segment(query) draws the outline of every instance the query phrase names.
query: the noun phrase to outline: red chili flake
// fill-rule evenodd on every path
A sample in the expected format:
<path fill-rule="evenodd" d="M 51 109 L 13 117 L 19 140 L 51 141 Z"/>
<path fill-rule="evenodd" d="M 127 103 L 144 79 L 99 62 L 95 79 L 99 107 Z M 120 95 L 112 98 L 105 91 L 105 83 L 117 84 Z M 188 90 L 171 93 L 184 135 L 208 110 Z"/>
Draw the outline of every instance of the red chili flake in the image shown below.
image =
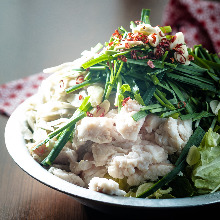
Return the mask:
<path fill-rule="evenodd" d="M 120 34 L 119 33 L 117 29 L 116 29 L 114 33 L 113 32 L 112 36 L 116 36 Z"/>
<path fill-rule="evenodd" d="M 127 38 L 125 38 L 129 41 L 131 41 L 133 38 L 133 33 L 130 32 L 127 34 Z"/>
<path fill-rule="evenodd" d="M 149 36 L 139 33 L 137 33 L 135 37 L 136 37 L 137 41 L 141 41 L 146 44 L 149 42 L 148 37 Z"/>
<path fill-rule="evenodd" d="M 149 40 L 147 36 L 148 35 L 144 35 L 141 37 L 141 41 L 146 44 L 150 41 Z"/>
<path fill-rule="evenodd" d="M 112 36 L 117 37 L 120 39 L 122 39 L 122 36 L 117 29 L 116 29 L 114 33 L 113 32 Z"/>
<path fill-rule="evenodd" d="M 186 59 L 182 54 L 179 61 L 182 65 L 183 64 L 186 62 Z"/>
<path fill-rule="evenodd" d="M 118 58 L 118 60 L 120 60 L 124 62 L 127 62 L 127 58 L 123 55 L 119 55 Z"/>
<path fill-rule="evenodd" d="M 135 33 L 133 34 L 132 35 L 131 41 L 132 39 L 132 41 L 136 41 L 140 40 L 141 34 L 142 33 Z"/>
<path fill-rule="evenodd" d="M 98 105 L 96 106 L 97 110 L 97 114 L 98 112 L 98 111 L 102 108 Z"/>
<path fill-rule="evenodd" d="M 109 43 L 108 46 L 112 46 L 114 42 L 113 41 Z"/>
<path fill-rule="evenodd" d="M 76 84 L 80 84 L 80 83 L 84 82 L 84 76 L 78 76 L 76 80 Z"/>
<path fill-rule="evenodd" d="M 93 114 L 89 112 L 86 113 L 88 117 L 93 117 Z"/>
<path fill-rule="evenodd" d="M 132 50 L 131 53 L 131 58 L 135 60 L 140 59 L 141 60 L 149 58 L 148 57 L 148 55 L 146 55 L 142 52 L 144 51 L 139 50 L 141 51 L 136 50 Z"/>
<path fill-rule="evenodd" d="M 63 88 L 64 86 L 64 81 L 62 80 L 60 80 L 59 85 L 60 83 L 60 88 Z"/>
<path fill-rule="evenodd" d="M 169 49 L 170 45 L 170 43 L 168 39 L 164 38 L 160 40 L 162 41 L 159 43 L 159 47 L 160 45 L 161 47 Z"/>
<path fill-rule="evenodd" d="M 104 113 L 105 112 L 101 113 L 102 114 L 98 117 L 104 117 Z"/>
<path fill-rule="evenodd" d="M 142 60 L 147 58 L 147 54 L 146 56 L 138 56 L 138 59 Z"/>
<path fill-rule="evenodd" d="M 137 51 L 136 50 L 132 50 L 131 53 L 131 58 L 137 60 Z"/>
<path fill-rule="evenodd" d="M 158 34 L 154 33 L 151 35 L 153 39 L 153 41 L 152 41 L 154 45 L 156 42 L 156 35 Z"/>
<path fill-rule="evenodd" d="M 116 46 L 121 46 L 123 44 L 119 43 L 114 46 L 118 47 Z"/>
<path fill-rule="evenodd" d="M 174 62 L 174 58 L 172 56 L 170 59 L 172 62 L 173 64 Z"/>
<path fill-rule="evenodd" d="M 134 33 L 132 36 L 132 40 L 135 41 L 140 41 L 142 38 L 142 34 L 137 32 L 138 33 Z"/>
<path fill-rule="evenodd" d="M 178 59 L 178 62 L 182 63 L 180 64 L 185 64 L 186 60 L 186 56 L 185 58 L 182 54 L 178 54 L 182 56 Z"/>
<path fill-rule="evenodd" d="M 173 48 L 177 53 L 182 55 L 184 52 L 182 48 L 182 44 L 177 44 L 175 48 Z"/>
<path fill-rule="evenodd" d="M 159 46 L 158 44 L 154 53 L 155 57 L 158 59 L 163 56 L 166 50 L 168 50 L 168 49 L 161 46 L 159 42 Z"/>
<path fill-rule="evenodd" d="M 164 34 L 163 36 L 162 31 L 160 31 L 159 34 L 161 37 L 164 37 Z"/>
<path fill-rule="evenodd" d="M 129 49 L 130 47 L 131 46 L 127 43 L 125 43 L 125 48 Z"/>
<path fill-rule="evenodd" d="M 107 64 L 109 67 L 110 70 L 110 64 L 107 60 Z M 114 65 L 115 64 L 111 63 L 113 69 L 114 69 Z"/>
<path fill-rule="evenodd" d="M 160 49 L 156 49 L 155 54 L 154 54 L 156 58 L 157 59 L 158 59 L 164 55 L 165 51 L 165 49 L 163 48 L 158 48 Z"/>
<path fill-rule="evenodd" d="M 79 100 L 82 100 L 83 96 L 81 95 L 79 95 Z"/>
<path fill-rule="evenodd" d="M 181 101 L 177 104 L 178 108 L 185 108 L 186 106 L 186 102 L 182 101 Z"/>
<path fill-rule="evenodd" d="M 178 36 L 174 35 L 171 40 L 171 44 L 172 43 L 176 40 L 177 37 Z"/>
<path fill-rule="evenodd" d="M 122 106 L 124 106 L 129 99 L 130 99 L 132 98 L 128 97 L 124 99 L 122 103 Z"/>
<path fill-rule="evenodd" d="M 135 34 L 131 33 L 128 33 L 126 40 L 129 41 L 141 41 L 146 44 L 149 42 L 148 37 L 149 36 L 139 33 L 133 33 Z"/>
<path fill-rule="evenodd" d="M 188 55 L 188 57 L 189 61 L 194 60 L 194 57 L 192 55 Z"/>
<path fill-rule="evenodd" d="M 148 66 L 150 66 L 152 68 L 156 67 L 155 66 L 151 60 L 147 60 L 149 61 L 147 62 Z"/>

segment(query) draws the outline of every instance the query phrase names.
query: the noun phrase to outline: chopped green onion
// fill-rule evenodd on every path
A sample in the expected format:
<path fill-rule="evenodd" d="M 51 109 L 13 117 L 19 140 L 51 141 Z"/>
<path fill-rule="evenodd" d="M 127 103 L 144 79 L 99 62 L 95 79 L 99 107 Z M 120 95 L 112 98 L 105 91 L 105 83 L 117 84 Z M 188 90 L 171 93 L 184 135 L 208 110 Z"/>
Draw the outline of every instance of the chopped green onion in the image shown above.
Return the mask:
<path fill-rule="evenodd" d="M 192 121 L 195 121 L 205 117 L 211 117 L 215 115 L 211 113 L 206 111 L 203 111 L 199 113 L 194 113 L 185 115 L 181 115 L 180 118 L 183 120 L 187 120 L 192 119 Z"/>
<path fill-rule="evenodd" d="M 66 89 L 65 92 L 68 94 L 72 92 L 82 88 L 86 86 L 90 85 L 97 82 L 101 82 L 104 78 L 104 77 L 100 78 L 95 78 L 87 80 L 81 83 L 75 85 L 71 87 Z"/>
<path fill-rule="evenodd" d="M 96 58 L 86 62 L 87 63 L 82 64 L 82 66 L 85 70 L 86 69 L 98 63 L 105 61 L 109 59 L 109 55 L 103 54 L 101 55 L 100 56 Z"/>
<path fill-rule="evenodd" d="M 53 148 L 49 154 L 41 163 L 41 164 L 46 166 L 48 165 L 52 165 L 52 164 L 60 152 L 68 141 L 71 135 L 74 130 L 75 126 L 75 124 L 73 124 L 73 125 L 69 127 L 65 130 L 62 133 L 58 139 L 58 140 L 55 144 Z"/>
<path fill-rule="evenodd" d="M 179 99 L 180 101 L 185 102 L 186 102 L 186 98 L 185 98 L 180 90 L 176 84 L 170 81 L 168 81 L 168 82 L 175 93 Z M 192 114 L 193 112 L 193 111 L 192 107 L 188 104 L 186 104 L 186 107 L 185 105 L 187 112 L 188 110 L 188 113 Z"/>
<path fill-rule="evenodd" d="M 141 16 L 141 21 L 146 24 L 150 24 L 149 16 L 150 14 L 150 9 L 142 9 Z"/>

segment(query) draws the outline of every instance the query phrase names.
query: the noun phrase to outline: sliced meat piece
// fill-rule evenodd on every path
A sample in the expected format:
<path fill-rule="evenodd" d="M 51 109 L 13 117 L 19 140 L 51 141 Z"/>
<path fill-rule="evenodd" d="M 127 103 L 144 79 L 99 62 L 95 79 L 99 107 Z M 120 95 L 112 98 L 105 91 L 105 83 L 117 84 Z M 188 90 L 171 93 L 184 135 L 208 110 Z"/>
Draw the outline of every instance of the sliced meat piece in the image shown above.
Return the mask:
<path fill-rule="evenodd" d="M 48 171 L 54 175 L 66 181 L 76 185 L 84 187 L 85 185 L 84 181 L 78 176 L 76 174 L 67 172 L 63 170 L 53 167 L 51 167 Z"/>
<path fill-rule="evenodd" d="M 86 117 L 81 120 L 81 122 L 77 127 L 77 136 L 79 141 L 85 141 L 89 140 L 99 144 L 106 143 L 110 143 L 112 140 L 111 133 L 111 129 L 113 129 L 113 125 L 114 121 L 112 119 L 104 117 Z"/>
<path fill-rule="evenodd" d="M 183 121 L 179 119 L 174 119 L 170 117 L 162 124 L 160 126 L 155 132 L 155 140 L 157 144 L 161 146 L 168 151 L 169 154 L 171 154 L 178 151 L 181 151 L 187 142 L 189 138 L 192 134 L 193 133 L 192 128 L 192 122 L 191 120 Z"/>
<path fill-rule="evenodd" d="M 129 99 L 122 108 L 120 112 L 116 117 L 115 122 L 116 120 L 116 127 L 117 131 L 121 134 L 124 139 L 127 139 L 132 141 L 136 141 L 138 137 L 138 135 L 143 124 L 145 119 L 143 118 L 139 120 L 136 122 L 132 117 L 135 113 L 139 111 L 141 107 L 135 100 Z"/>
<path fill-rule="evenodd" d="M 160 127 L 158 126 L 166 120 L 167 119 L 161 118 L 159 116 L 152 114 L 150 114 L 146 116 L 145 121 L 143 125 L 143 128 L 144 126 L 148 134 L 149 133 L 150 133 L 154 131 Z"/>
<path fill-rule="evenodd" d="M 94 191 L 103 193 L 111 195 L 123 196 L 127 193 L 124 191 L 119 189 L 119 184 L 116 182 L 110 179 L 95 177 L 93 177 L 90 182 L 89 185 L 89 189 Z"/>

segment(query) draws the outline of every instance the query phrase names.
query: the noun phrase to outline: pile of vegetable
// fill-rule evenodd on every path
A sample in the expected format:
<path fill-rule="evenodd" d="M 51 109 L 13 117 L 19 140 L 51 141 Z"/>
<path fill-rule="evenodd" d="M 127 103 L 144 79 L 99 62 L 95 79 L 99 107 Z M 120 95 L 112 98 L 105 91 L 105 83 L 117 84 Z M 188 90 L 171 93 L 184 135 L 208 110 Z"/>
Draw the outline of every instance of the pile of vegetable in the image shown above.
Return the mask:
<path fill-rule="evenodd" d="M 85 56 L 85 61 L 79 69 L 73 69 L 76 71 L 87 71 L 86 77 L 80 76 L 77 84 L 65 90 L 66 93 L 70 93 L 97 82 L 105 85 L 103 100 L 108 99 L 114 95 L 114 105 L 120 110 L 129 98 L 134 99 L 143 106 L 139 112 L 133 115 L 133 119 L 137 121 L 151 113 L 155 114 L 163 118 L 171 117 L 185 120 L 192 119 L 194 132 L 179 156 L 169 158 L 175 164 L 175 168 L 168 174 L 155 183 L 145 183 L 140 186 L 134 187 L 128 192 L 127 196 L 158 198 L 183 197 L 218 191 L 220 187 L 220 137 L 218 133 L 220 130 L 220 92 L 219 88 L 220 72 L 220 59 L 217 54 L 211 54 L 201 45 L 197 45 L 192 48 L 187 48 L 182 34 L 168 35 L 172 30 L 170 26 L 160 27 L 151 27 L 149 18 L 150 10 L 143 8 L 140 21 L 131 22 L 132 33 L 122 27 L 118 28 L 112 35 L 108 43 L 107 41 L 104 48 L 99 42 L 90 52 L 91 57 Z M 75 112 L 68 124 L 49 134 L 47 139 L 36 146 L 35 149 L 42 145 L 47 143 L 50 139 L 56 136 L 58 140 L 50 153 L 41 163 L 46 166 L 51 165 L 59 153 L 65 145 L 72 137 L 76 123 L 84 117 L 92 117 L 90 110 L 92 109 L 88 96 L 83 102 L 79 109 Z M 171 186 L 172 191 L 168 190 Z"/>

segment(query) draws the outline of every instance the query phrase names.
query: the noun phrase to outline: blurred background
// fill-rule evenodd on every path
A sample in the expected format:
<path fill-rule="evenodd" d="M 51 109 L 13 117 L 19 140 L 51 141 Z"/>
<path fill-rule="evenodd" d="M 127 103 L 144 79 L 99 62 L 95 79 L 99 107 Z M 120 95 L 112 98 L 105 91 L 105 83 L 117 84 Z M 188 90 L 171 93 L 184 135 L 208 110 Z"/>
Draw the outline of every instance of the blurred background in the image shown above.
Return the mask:
<path fill-rule="evenodd" d="M 64 62 L 71 61 L 79 57 L 82 51 L 96 45 L 98 42 L 103 43 L 108 40 L 115 29 L 122 25 L 129 30 L 129 24 L 131 20 L 140 20 L 141 8 L 151 8 L 151 21 L 152 25 L 160 25 L 164 8 L 169 0 L 91 0 L 34 0 L 0 0 L 0 84 L 16 79 L 37 73 L 48 67 L 57 65 Z"/>

